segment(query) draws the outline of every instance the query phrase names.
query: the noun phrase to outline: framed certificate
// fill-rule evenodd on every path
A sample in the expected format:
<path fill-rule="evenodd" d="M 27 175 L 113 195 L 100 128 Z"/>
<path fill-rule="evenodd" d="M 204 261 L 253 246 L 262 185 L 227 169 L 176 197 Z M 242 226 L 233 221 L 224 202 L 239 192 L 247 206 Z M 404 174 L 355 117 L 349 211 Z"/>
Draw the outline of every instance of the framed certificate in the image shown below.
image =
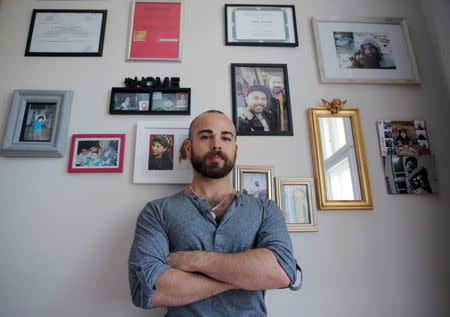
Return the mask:
<path fill-rule="evenodd" d="M 298 46 L 298 42 L 295 13 L 295 7 L 292 5 L 254 5 L 232 4 L 225 4 L 225 45 L 271 46 Z"/>
<path fill-rule="evenodd" d="M 25 56 L 102 56 L 107 13 L 107 10 L 47 10 L 35 9 L 33 12 L 28 37 Z"/>
<path fill-rule="evenodd" d="M 183 0 L 147 1 L 142 1 L 136 0 L 132 3 L 130 20 L 129 41 L 127 56 L 127 60 L 152 60 L 181 61 L 182 36 Z"/>

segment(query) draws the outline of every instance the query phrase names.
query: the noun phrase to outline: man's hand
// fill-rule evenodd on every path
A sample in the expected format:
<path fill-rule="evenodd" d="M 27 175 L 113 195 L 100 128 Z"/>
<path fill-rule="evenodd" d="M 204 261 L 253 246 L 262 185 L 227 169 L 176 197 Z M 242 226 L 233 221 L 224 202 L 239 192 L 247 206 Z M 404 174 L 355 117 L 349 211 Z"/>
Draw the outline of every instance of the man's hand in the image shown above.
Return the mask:
<path fill-rule="evenodd" d="M 239 108 L 238 111 L 238 117 L 242 119 L 252 120 L 254 116 L 253 113 L 246 108 Z"/>

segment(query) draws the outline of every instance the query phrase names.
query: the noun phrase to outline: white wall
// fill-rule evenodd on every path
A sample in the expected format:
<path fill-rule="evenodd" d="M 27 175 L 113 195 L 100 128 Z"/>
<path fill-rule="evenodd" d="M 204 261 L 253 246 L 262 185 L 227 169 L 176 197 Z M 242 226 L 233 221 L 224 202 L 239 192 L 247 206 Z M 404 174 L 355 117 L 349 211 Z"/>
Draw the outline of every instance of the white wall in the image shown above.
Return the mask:
<path fill-rule="evenodd" d="M 130 76 L 180 76 L 182 87 L 192 87 L 193 113 L 190 117 L 144 117 L 150 121 L 163 120 L 188 122 L 196 115 L 209 108 L 218 108 L 231 115 L 230 62 L 286 63 L 288 67 L 295 135 L 291 137 L 238 137 L 240 149 L 238 164 L 275 165 L 275 176 L 313 177 L 306 111 L 309 106 L 320 106 L 320 97 L 347 97 L 349 106 L 360 108 L 375 205 L 374 211 L 318 211 L 319 233 L 291 233 L 296 255 L 305 270 L 304 288 L 297 293 L 286 290 L 269 291 L 266 297 L 270 316 L 402 316 L 406 317 L 445 316 L 449 315 L 449 204 L 449 108 L 446 101 L 446 88 L 441 78 L 419 1 L 361 0 L 286 0 L 279 3 L 296 5 L 300 44 L 297 48 L 224 47 L 223 3 L 243 1 L 186 0 L 183 63 L 145 62 L 125 62 L 129 12 L 129 0 L 70 1 L 4 0 L 0 7 L 0 132 L 3 137 L 14 89 L 70 89 L 74 91 L 69 133 L 127 133 L 123 174 L 67 174 L 68 154 L 62 159 L 40 158 L 0 158 L 0 315 L 44 317 L 75 316 L 162 316 L 165 310 L 144 311 L 132 306 L 128 290 L 127 259 L 137 215 L 145 202 L 182 190 L 180 185 L 136 185 L 132 183 L 136 121 L 144 118 L 138 116 L 112 116 L 108 114 L 110 88 L 122 86 L 123 78 Z M 407 18 L 423 82 L 421 86 L 320 84 L 310 21 L 311 16 L 401 16 Z M 428 119 L 431 148 L 435 156 L 440 178 L 441 194 L 421 196 L 387 195 L 375 124 L 378 119 Z M 108 14 L 104 53 L 102 58 L 23 57 L 31 14 L 34 8 L 79 8 L 108 9 Z M 248 1 L 243 3 L 274 3 L 269 1 Z"/>

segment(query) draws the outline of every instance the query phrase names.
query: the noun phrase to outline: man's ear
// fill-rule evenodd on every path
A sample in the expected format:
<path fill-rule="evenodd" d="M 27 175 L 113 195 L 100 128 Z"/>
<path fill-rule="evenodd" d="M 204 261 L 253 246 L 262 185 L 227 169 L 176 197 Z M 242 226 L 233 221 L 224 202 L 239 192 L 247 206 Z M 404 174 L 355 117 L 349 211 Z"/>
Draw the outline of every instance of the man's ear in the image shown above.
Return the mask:
<path fill-rule="evenodd" d="M 187 139 L 184 142 L 184 148 L 186 155 L 190 161 L 191 158 L 191 151 L 192 145 L 191 140 Z"/>

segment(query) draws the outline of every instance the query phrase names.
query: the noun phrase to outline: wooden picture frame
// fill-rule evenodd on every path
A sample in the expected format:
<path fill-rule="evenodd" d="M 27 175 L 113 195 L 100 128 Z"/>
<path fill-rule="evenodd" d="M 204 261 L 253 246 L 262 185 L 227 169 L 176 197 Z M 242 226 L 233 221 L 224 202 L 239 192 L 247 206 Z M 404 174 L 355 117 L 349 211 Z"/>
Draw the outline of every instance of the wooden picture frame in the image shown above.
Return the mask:
<path fill-rule="evenodd" d="M 273 183 L 273 172 L 274 168 L 271 166 L 246 166 L 238 165 L 234 167 L 234 186 L 236 190 L 257 198 L 270 199 L 274 200 Z"/>
<path fill-rule="evenodd" d="M 420 84 L 421 80 L 407 24 L 405 18 L 324 18 L 314 17 L 312 21 L 321 82 L 326 83 L 393 84 Z"/>
<path fill-rule="evenodd" d="M 63 157 L 65 153 L 73 92 L 68 90 L 14 90 L 13 99 L 1 150 L 1 154 L 5 156 L 57 157 Z"/>

